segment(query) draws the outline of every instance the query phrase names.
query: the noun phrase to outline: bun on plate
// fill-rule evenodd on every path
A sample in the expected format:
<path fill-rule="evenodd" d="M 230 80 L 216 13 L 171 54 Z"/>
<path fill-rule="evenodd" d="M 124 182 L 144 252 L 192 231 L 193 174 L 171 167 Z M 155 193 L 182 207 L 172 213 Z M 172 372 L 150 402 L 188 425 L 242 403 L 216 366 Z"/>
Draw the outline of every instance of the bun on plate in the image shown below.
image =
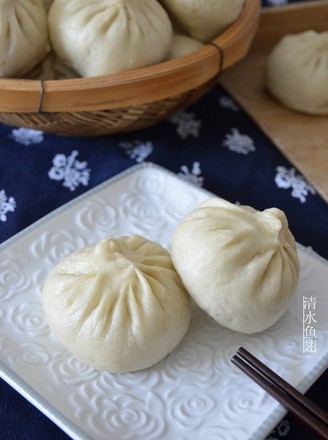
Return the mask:
<path fill-rule="evenodd" d="M 78 360 L 96 368 L 114 373 L 131 372 L 149 367 L 158 362 L 176 347 L 188 329 L 191 315 L 191 300 L 173 266 L 168 252 L 161 246 L 140 236 L 108 238 L 93 245 L 73 253 L 52 269 L 45 283 L 42 294 L 42 301 L 46 319 L 51 329 L 64 346 L 73 353 Z"/>
<path fill-rule="evenodd" d="M 248 206 L 238 206 L 219 198 L 212 198 L 201 204 L 184 218 L 174 231 L 171 253 L 172 261 L 186 288 L 195 302 L 222 326 L 244 333 L 253 333 L 262 331 L 276 322 L 287 310 L 297 287 L 299 275 L 299 262 L 294 238 L 290 232 L 285 214 L 280 209 L 272 208 L 260 212 Z"/>

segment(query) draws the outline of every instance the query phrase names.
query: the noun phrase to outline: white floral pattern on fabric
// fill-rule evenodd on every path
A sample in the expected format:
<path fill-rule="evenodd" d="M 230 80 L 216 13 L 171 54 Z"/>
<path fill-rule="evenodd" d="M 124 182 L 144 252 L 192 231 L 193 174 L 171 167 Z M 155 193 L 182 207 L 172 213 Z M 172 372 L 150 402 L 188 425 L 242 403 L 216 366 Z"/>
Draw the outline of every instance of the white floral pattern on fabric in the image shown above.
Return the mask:
<path fill-rule="evenodd" d="M 231 134 L 227 134 L 223 142 L 223 146 L 228 148 L 231 151 L 237 153 L 246 155 L 256 150 L 253 140 L 247 135 L 242 135 L 237 128 L 233 128 Z"/>
<path fill-rule="evenodd" d="M 277 440 L 283 437 L 286 437 L 288 433 L 290 430 L 290 425 L 288 420 L 285 419 L 281 421 L 276 427 L 269 435 L 265 440 Z"/>
<path fill-rule="evenodd" d="M 278 188 L 285 189 L 292 189 L 292 197 L 299 199 L 301 203 L 305 203 L 308 195 L 310 193 L 314 195 L 317 194 L 315 190 L 307 181 L 302 175 L 296 173 L 296 171 L 293 167 L 289 169 L 283 166 L 278 166 L 276 169 L 277 173 L 274 180 Z"/>
<path fill-rule="evenodd" d="M 41 131 L 33 129 L 25 128 L 21 127 L 23 128 L 13 129 L 10 136 L 10 137 L 16 141 L 18 143 L 27 146 L 34 144 L 42 143 L 44 139 L 44 133 Z"/>
<path fill-rule="evenodd" d="M 288 0 L 267 0 L 268 4 L 272 6 L 281 6 L 286 5 L 288 4 Z"/>
<path fill-rule="evenodd" d="M 222 108 L 237 112 L 240 111 L 240 108 L 230 96 L 224 95 L 225 96 L 221 96 L 219 100 L 219 104 Z"/>
<path fill-rule="evenodd" d="M 133 142 L 123 142 L 119 143 L 119 147 L 125 150 L 125 151 L 129 158 L 134 160 L 138 163 L 140 163 L 144 162 L 147 157 L 153 152 L 154 146 L 153 148 L 153 143 L 149 141 L 145 142 L 139 141 L 141 140 L 137 140 Z"/>
<path fill-rule="evenodd" d="M 176 125 L 176 132 L 182 139 L 186 139 L 187 137 L 192 136 L 197 138 L 200 134 L 202 126 L 202 121 L 196 119 L 195 113 L 190 113 L 185 111 L 181 111 L 174 114 L 168 119 L 172 124 Z"/>
<path fill-rule="evenodd" d="M 89 181 L 90 175 L 90 169 L 87 168 L 87 162 L 85 161 L 82 162 L 76 159 L 79 153 L 78 151 L 74 150 L 71 155 L 66 157 L 64 154 L 57 154 L 53 160 L 53 167 L 49 170 L 48 175 L 50 179 L 57 181 L 63 181 L 63 186 L 70 189 L 70 191 L 74 191 L 80 184 L 87 186 Z"/>
<path fill-rule="evenodd" d="M 184 180 L 193 183 L 199 186 L 203 186 L 204 180 L 205 179 L 201 176 L 201 172 L 200 163 L 198 162 L 194 162 L 191 170 L 185 165 L 181 166 L 180 170 L 182 170 L 177 174 Z"/>
<path fill-rule="evenodd" d="M 7 213 L 10 212 L 14 212 L 16 207 L 16 202 L 14 198 L 12 197 L 7 197 L 5 190 L 0 190 L 0 221 L 2 222 L 6 222 L 7 220 Z"/>

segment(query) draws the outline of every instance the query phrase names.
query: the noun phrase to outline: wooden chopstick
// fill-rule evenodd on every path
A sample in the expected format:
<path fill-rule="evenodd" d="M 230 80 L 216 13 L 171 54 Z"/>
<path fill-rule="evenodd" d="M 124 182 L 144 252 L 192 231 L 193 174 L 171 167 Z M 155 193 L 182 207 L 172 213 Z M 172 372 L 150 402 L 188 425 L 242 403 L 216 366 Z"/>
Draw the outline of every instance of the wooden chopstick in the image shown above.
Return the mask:
<path fill-rule="evenodd" d="M 322 409 L 279 376 L 250 353 L 242 347 L 240 347 L 230 361 L 239 368 L 265 390 L 269 394 L 299 419 L 313 430 L 323 439 L 328 440 L 328 414 Z"/>

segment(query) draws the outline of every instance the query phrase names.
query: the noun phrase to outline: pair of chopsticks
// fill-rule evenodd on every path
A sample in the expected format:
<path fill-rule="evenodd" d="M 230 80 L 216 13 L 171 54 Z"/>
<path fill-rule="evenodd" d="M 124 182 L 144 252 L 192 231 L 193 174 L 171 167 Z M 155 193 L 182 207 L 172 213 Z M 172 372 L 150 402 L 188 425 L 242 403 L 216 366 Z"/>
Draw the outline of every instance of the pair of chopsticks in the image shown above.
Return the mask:
<path fill-rule="evenodd" d="M 273 397 L 300 420 L 314 431 L 323 439 L 328 440 L 328 413 L 323 410 L 270 369 L 245 349 L 240 347 L 230 361 L 239 368 L 265 390 L 269 394 Z"/>

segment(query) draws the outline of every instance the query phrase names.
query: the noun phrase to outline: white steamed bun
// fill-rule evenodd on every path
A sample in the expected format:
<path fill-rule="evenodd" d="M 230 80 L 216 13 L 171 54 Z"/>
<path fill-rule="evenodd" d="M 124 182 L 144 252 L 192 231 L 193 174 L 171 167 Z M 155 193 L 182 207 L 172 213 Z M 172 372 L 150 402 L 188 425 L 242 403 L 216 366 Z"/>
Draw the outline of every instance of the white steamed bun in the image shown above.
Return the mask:
<path fill-rule="evenodd" d="M 49 48 L 47 18 L 46 10 L 42 0 L 0 0 L 0 77 L 22 77 L 36 65 L 44 59 Z"/>
<path fill-rule="evenodd" d="M 149 367 L 158 362 L 174 349 L 186 332 L 190 323 L 191 311 L 190 297 L 184 288 L 179 277 L 173 267 L 169 253 L 158 244 L 139 236 L 123 237 L 105 239 L 92 246 L 76 251 L 53 268 L 45 283 L 42 294 L 42 301 L 46 319 L 50 327 L 61 343 L 76 356 L 78 360 L 96 368 L 114 373 L 135 371 Z"/>
<path fill-rule="evenodd" d="M 266 65 L 266 75 L 265 80 L 267 88 L 275 98 L 287 107 L 293 110 L 315 115 L 328 115 L 328 31 L 321 33 L 309 30 L 298 34 L 287 35 L 280 40 L 270 53 Z"/>
<path fill-rule="evenodd" d="M 77 73 L 63 63 L 53 52 L 49 52 L 46 56 L 43 61 L 36 66 L 29 72 L 24 77 L 28 79 L 49 80 L 57 80 L 77 78 L 80 76 Z"/>
<path fill-rule="evenodd" d="M 44 5 L 47 11 L 49 10 L 54 0 L 43 0 Z"/>
<path fill-rule="evenodd" d="M 206 43 L 210 41 L 216 37 L 237 19 L 244 5 L 245 0 L 159 0 L 162 4 L 177 23 L 191 36 L 196 39 Z"/>
<path fill-rule="evenodd" d="M 175 59 L 183 56 L 193 52 L 199 49 L 205 45 L 203 43 L 193 38 L 186 35 L 174 33 L 170 50 L 168 58 L 171 59 Z"/>
<path fill-rule="evenodd" d="M 50 37 L 52 46 L 58 57 L 82 76 L 88 77 L 120 72 L 143 67 L 163 61 L 167 56 L 170 48 L 173 30 L 172 25 L 167 13 L 157 0 L 96 0 L 91 2 L 87 0 L 54 0 L 48 15 Z"/>
<path fill-rule="evenodd" d="M 261 212 L 247 206 L 237 206 L 219 198 L 212 198 L 201 204 L 184 218 L 173 233 L 171 255 L 173 263 L 191 297 L 198 305 L 220 324 L 233 330 L 249 334 L 262 331 L 275 323 L 286 311 L 296 290 L 299 276 L 299 262 L 294 239 L 288 227 L 287 219 L 281 210 L 274 208 L 267 209 Z"/>

